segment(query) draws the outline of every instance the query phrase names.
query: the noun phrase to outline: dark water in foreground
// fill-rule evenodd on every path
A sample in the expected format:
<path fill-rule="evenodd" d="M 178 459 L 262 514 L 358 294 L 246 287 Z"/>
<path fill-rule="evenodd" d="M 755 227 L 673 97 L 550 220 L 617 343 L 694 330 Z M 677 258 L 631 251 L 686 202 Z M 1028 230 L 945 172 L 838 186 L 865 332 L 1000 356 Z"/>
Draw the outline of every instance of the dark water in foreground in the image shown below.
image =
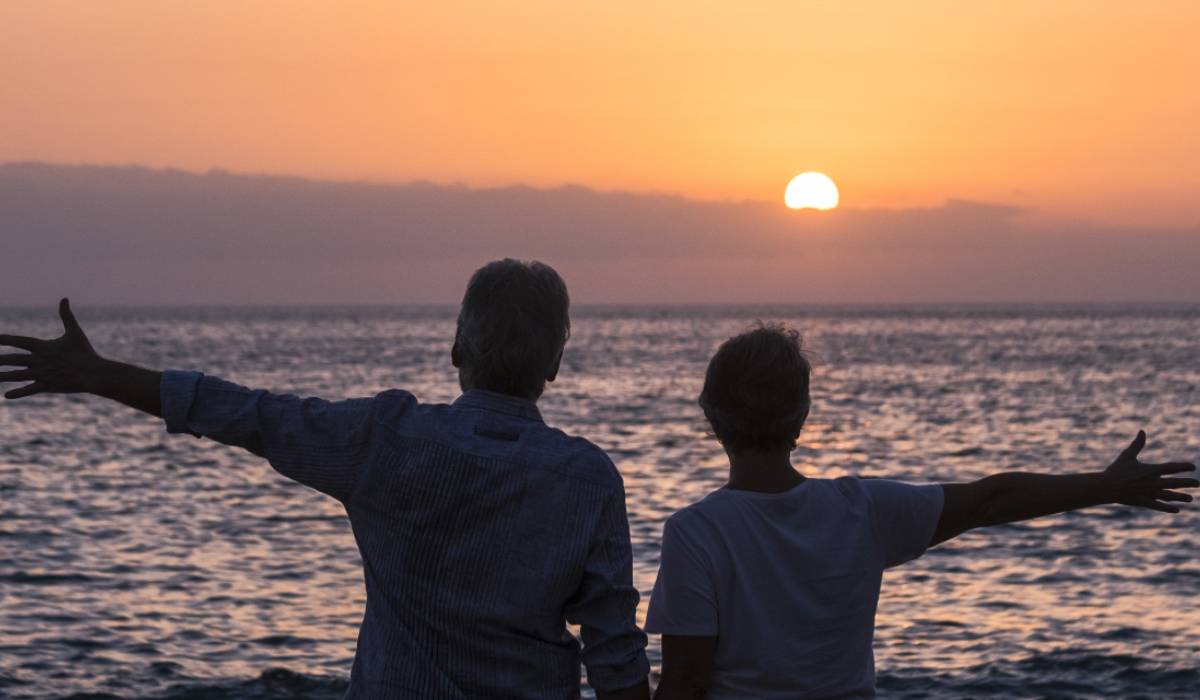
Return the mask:
<path fill-rule="evenodd" d="M 337 503 L 289 482 L 250 455 L 191 438 L 167 436 L 156 422 L 88 397 L 40 397 L 0 406 L 0 698 L 338 698 L 345 686 L 363 603 L 358 555 Z M 721 485 L 723 461 L 718 445 L 703 438 L 702 418 L 694 403 L 705 362 L 719 341 L 759 316 L 798 324 L 818 356 L 814 411 L 794 459 L 810 475 L 862 474 L 922 481 L 964 479 L 1021 467 L 1055 472 L 1102 468 L 1141 426 L 1151 434 L 1146 459 L 1200 458 L 1200 307 L 847 308 L 580 309 L 562 375 L 541 404 L 548 421 L 590 438 L 608 450 L 626 478 L 638 584 L 645 594 L 653 584 L 661 522 L 669 513 Z M 1200 684 L 1200 548 L 1196 507 L 1176 517 L 1104 508 L 971 534 L 885 576 L 876 643 L 880 697 L 1195 698 Z M 403 386 L 427 401 L 451 401 L 458 392 L 447 357 L 454 312 L 445 309 L 99 310 L 76 310 L 101 352 L 154 366 L 203 369 L 248 384 L 339 398 Z M 0 312 L 0 326 L 15 333 L 56 334 L 50 309 Z"/>

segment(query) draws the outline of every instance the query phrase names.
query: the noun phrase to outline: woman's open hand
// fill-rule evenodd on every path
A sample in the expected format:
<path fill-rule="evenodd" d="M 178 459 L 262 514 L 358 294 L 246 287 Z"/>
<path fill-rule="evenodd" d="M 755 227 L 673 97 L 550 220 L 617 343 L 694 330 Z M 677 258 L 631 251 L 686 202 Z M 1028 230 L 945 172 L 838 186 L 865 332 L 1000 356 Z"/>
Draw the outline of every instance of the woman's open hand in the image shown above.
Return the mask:
<path fill-rule="evenodd" d="M 1174 490 L 1184 488 L 1196 488 L 1200 483 L 1195 479 L 1168 476 L 1196 470 L 1195 464 L 1185 462 L 1143 463 L 1137 459 L 1146 442 L 1146 434 L 1140 430 L 1133 441 L 1103 473 L 1104 478 L 1114 490 L 1114 501 L 1122 504 L 1146 508 L 1169 513 L 1178 513 L 1179 509 L 1174 502 L 1189 502 L 1193 500 L 1191 495 Z"/>

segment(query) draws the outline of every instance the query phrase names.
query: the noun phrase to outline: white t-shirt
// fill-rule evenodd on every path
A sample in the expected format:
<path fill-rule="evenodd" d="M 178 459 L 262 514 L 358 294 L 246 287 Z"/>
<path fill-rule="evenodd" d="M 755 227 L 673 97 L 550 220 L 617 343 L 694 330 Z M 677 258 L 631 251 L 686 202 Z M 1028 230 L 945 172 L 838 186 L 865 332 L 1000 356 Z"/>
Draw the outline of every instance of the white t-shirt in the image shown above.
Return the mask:
<path fill-rule="evenodd" d="M 911 485 L 895 481 L 846 477 L 837 479 L 807 479 L 787 492 L 770 494 L 721 489 L 670 517 L 664 527 L 660 569 L 650 602 L 646 632 L 658 634 L 718 637 L 709 698 L 867 698 L 875 696 L 873 641 L 875 615 L 883 570 L 919 557 L 929 545 L 943 507 L 943 492 L 939 485 Z"/>

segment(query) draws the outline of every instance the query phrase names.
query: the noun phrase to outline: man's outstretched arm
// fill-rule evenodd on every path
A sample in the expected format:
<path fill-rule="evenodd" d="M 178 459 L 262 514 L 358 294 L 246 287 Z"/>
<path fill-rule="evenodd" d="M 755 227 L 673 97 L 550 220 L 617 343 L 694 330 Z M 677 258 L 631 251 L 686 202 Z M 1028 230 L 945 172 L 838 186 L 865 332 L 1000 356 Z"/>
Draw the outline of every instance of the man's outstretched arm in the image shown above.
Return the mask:
<path fill-rule="evenodd" d="M 359 468 L 367 451 L 371 421 L 372 399 L 358 399 L 336 402 L 256 391 L 193 372 L 158 372 L 102 358 L 90 344 L 64 298 L 59 306 L 65 334 L 53 341 L 0 334 L 0 345 L 21 349 L 26 353 L 0 355 L 0 365 L 24 369 L 0 372 L 0 382 L 20 382 L 25 384 L 4 394 L 9 400 L 43 393 L 90 393 L 111 399 L 164 419 L 170 432 L 186 432 L 242 448 L 267 459 L 276 470 L 290 478 L 346 502 L 351 495 Z"/>
<path fill-rule="evenodd" d="M 971 483 L 943 485 L 944 505 L 931 545 L 936 545 L 974 528 L 1025 520 L 1103 504 L 1122 504 L 1170 513 L 1180 512 L 1175 503 L 1192 501 L 1191 496 L 1176 489 L 1194 488 L 1200 484 L 1196 479 L 1170 476 L 1195 470 L 1195 464 L 1185 462 L 1143 463 L 1137 459 L 1146 441 L 1145 433 L 1140 431 L 1131 445 L 1105 470 L 1092 473 L 1057 475 L 1025 473 L 1000 473 Z"/>
<path fill-rule="evenodd" d="M 158 417 L 162 415 L 160 396 L 161 372 L 151 370 L 102 358 L 94 349 L 73 315 L 67 299 L 62 299 L 59 306 L 59 312 L 64 328 L 64 335 L 51 340 L 0 334 L 0 345 L 26 351 L 0 355 L 0 366 L 23 368 L 0 372 L 0 383 L 24 383 L 4 394 L 6 399 L 17 399 L 42 393 L 89 393 L 111 399 Z"/>

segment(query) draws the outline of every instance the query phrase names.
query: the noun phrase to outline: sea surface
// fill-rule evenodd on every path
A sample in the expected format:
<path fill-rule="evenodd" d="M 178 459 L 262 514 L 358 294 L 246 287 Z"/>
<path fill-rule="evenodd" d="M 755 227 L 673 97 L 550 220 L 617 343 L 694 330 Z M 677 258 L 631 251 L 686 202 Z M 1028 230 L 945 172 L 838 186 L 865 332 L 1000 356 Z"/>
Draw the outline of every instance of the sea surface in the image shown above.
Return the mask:
<path fill-rule="evenodd" d="M 663 518 L 723 484 L 725 464 L 719 445 L 707 437 L 696 401 L 706 361 L 721 340 L 759 319 L 783 320 L 800 328 L 815 359 L 814 408 L 793 460 L 808 476 L 869 475 L 923 482 L 973 479 L 992 472 L 1023 469 L 1059 473 L 1103 469 L 1142 427 L 1149 433 L 1148 461 L 1200 458 L 1200 306 L 849 306 L 845 307 L 594 307 L 577 309 L 562 372 L 541 403 L 546 420 L 606 448 L 625 477 L 642 616 L 657 566 Z M 167 436 L 159 422 L 90 396 L 50 396 L 0 403 L 0 696 L 8 698 L 338 698 L 345 688 L 364 602 L 359 559 L 347 522 L 337 502 L 288 481 L 250 454 L 186 436 Z M 1200 683 L 1200 507 L 1173 516 L 1112 506 L 969 534 L 885 575 L 875 641 L 882 698 L 1196 698 Z M 343 398 L 400 386 L 431 402 L 449 402 L 459 393 L 449 357 L 454 308 L 263 308 L 111 309 L 80 307 L 76 312 L 102 354 L 155 367 L 198 369 L 257 387 Z M 59 333 L 53 309 L 0 310 L 0 331 L 47 336 Z M 659 647 L 651 640 L 651 665 L 659 665 Z"/>

